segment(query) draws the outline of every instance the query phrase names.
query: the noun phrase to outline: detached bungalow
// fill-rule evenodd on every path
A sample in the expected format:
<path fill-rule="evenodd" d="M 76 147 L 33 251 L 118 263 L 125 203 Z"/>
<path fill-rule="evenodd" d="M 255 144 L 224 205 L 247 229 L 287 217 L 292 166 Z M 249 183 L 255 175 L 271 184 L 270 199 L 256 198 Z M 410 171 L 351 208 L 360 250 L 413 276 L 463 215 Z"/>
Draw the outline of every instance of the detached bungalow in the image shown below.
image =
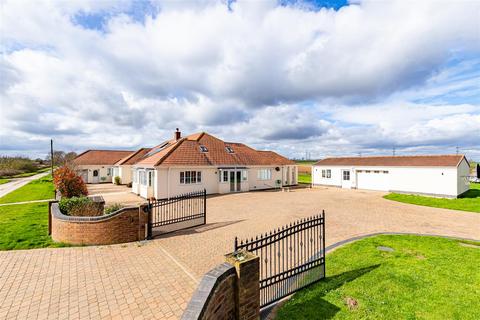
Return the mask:
<path fill-rule="evenodd" d="M 190 135 L 183 138 L 177 128 L 173 139 L 165 142 L 153 148 L 139 161 L 134 165 L 132 191 L 145 198 L 154 197 L 158 199 L 167 198 L 184 193 L 206 189 L 208 194 L 237 192 L 266 189 L 297 184 L 297 176 L 298 172 L 296 163 L 274 152 L 268 151 L 259 151 L 240 143 L 225 142 L 205 132 Z"/>
<path fill-rule="evenodd" d="M 73 161 L 76 173 L 81 176 L 85 183 L 95 183 L 112 182 L 112 172 L 111 168 L 115 163 L 133 153 L 132 151 L 106 150 L 87 150 L 76 157 Z"/>
<path fill-rule="evenodd" d="M 464 155 L 427 155 L 423 156 L 388 156 L 364 157 L 326 158 L 316 163 L 312 168 L 312 185 L 318 185 L 335 186 L 345 188 L 368 189 L 401 193 L 418 194 L 440 197 L 455 198 L 469 190 L 468 176 L 469 172 L 469 163 Z"/>
<path fill-rule="evenodd" d="M 132 166 L 143 158 L 152 148 L 142 148 L 134 152 L 123 158 L 117 162 L 112 166 L 112 183 L 115 183 L 115 177 L 119 176 L 120 180 L 120 184 L 128 184 L 132 182 Z"/>

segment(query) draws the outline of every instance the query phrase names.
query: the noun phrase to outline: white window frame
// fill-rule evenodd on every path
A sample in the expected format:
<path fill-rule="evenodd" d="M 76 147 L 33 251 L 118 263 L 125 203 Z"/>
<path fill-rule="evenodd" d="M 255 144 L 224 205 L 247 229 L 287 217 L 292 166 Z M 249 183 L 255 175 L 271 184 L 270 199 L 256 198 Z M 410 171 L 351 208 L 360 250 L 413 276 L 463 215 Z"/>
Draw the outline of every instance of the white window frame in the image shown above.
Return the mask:
<path fill-rule="evenodd" d="M 342 173 L 342 180 L 345 181 L 350 181 L 350 171 L 348 170 L 343 170 Z M 347 178 L 347 179 L 344 178 L 348 177 Z"/>
<path fill-rule="evenodd" d="M 326 178 L 326 170 L 324 169 L 322 169 L 322 178 Z"/>
<path fill-rule="evenodd" d="M 263 181 L 272 180 L 272 169 L 259 169 L 257 173 L 257 179 Z"/>
<path fill-rule="evenodd" d="M 327 169 L 326 172 L 326 178 L 329 179 L 331 178 L 331 169 Z"/>
<path fill-rule="evenodd" d="M 182 185 L 202 184 L 202 171 L 200 170 L 187 170 L 183 171 L 179 171 L 179 184 Z"/>

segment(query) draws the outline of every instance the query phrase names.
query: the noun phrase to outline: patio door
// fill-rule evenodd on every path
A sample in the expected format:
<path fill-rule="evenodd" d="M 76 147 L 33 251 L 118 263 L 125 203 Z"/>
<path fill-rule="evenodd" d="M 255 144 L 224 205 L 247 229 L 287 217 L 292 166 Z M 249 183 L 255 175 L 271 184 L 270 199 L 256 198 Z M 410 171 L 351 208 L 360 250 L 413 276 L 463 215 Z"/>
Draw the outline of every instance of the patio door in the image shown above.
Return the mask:
<path fill-rule="evenodd" d="M 230 191 L 231 192 L 237 192 L 241 191 L 241 181 L 242 175 L 241 171 L 234 170 L 230 170 L 232 171 L 229 171 Z"/>

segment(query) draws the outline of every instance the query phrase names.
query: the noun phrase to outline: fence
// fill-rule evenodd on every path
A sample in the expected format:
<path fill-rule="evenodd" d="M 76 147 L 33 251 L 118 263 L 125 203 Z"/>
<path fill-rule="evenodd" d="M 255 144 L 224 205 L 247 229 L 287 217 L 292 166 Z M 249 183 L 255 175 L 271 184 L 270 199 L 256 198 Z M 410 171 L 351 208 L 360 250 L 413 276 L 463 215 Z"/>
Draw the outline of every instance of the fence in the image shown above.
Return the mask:
<path fill-rule="evenodd" d="M 300 220 L 268 234 L 258 236 L 254 239 L 239 242 L 235 237 L 234 251 L 244 249 L 257 255 L 260 259 L 260 306 L 264 307 L 285 297 L 308 285 L 313 283 L 325 277 L 325 215 L 324 210 L 321 214 Z"/>
<path fill-rule="evenodd" d="M 147 210 L 149 211 L 148 234 L 148 238 L 152 238 L 154 229 L 155 229 L 160 233 L 165 233 L 174 231 L 195 226 L 206 224 L 206 191 L 205 189 L 201 191 L 192 192 L 165 199 L 149 200 Z"/>

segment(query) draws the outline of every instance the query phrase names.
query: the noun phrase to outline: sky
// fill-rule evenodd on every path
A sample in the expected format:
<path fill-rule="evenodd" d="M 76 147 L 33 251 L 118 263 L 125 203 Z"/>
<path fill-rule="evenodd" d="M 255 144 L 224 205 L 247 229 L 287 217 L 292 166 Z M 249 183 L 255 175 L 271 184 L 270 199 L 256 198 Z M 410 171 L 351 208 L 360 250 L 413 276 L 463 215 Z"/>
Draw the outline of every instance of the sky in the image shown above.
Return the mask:
<path fill-rule="evenodd" d="M 55 149 L 80 152 L 86 149 L 118 149 L 129 150 L 156 145 L 172 137 L 176 127 L 184 134 L 206 131 L 227 141 L 242 142 L 262 150 L 273 150 L 292 158 L 364 155 L 418 154 L 465 153 L 471 159 L 480 160 L 480 1 L 415 0 L 296 1 L 292 0 L 236 1 L 76 1 L 44 1 L 0 0 L 0 108 L 0 154 L 42 157 L 48 152 L 50 139 L 54 139 Z"/>

